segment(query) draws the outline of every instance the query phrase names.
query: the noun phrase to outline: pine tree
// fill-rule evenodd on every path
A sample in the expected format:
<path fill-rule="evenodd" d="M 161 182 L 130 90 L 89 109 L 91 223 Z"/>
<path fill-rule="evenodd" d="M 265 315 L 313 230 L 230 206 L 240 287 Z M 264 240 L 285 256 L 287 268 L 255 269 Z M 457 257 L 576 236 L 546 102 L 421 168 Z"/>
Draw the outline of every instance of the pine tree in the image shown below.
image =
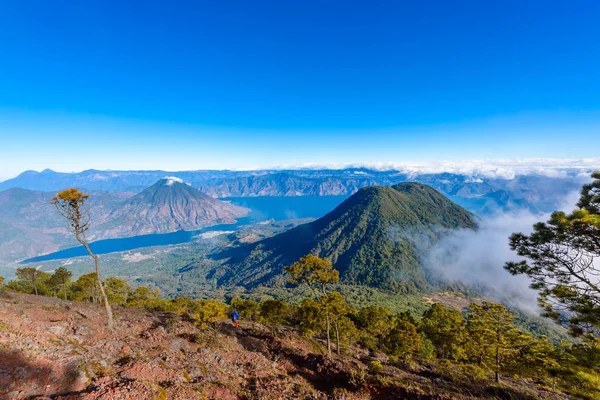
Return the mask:
<path fill-rule="evenodd" d="M 292 265 L 285 267 L 285 271 L 291 276 L 289 282 L 293 284 L 307 284 L 316 296 L 315 286 L 320 289 L 323 297 L 327 296 L 326 287 L 329 284 L 339 282 L 339 272 L 333 268 L 332 264 L 329 260 L 320 258 L 314 255 L 310 254 L 303 257 Z M 332 357 L 330 333 L 330 312 L 325 309 L 327 347 L 328 357 Z"/>
<path fill-rule="evenodd" d="M 539 378 L 548 374 L 548 371 L 560 369 L 560 364 L 557 358 L 557 349 L 553 344 L 549 342 L 547 337 L 543 336 L 538 338 L 529 337 L 525 336 L 525 340 L 529 341 L 520 349 L 519 356 L 515 358 L 512 364 L 508 368 L 518 374 Z"/>
<path fill-rule="evenodd" d="M 471 303 L 467 323 L 467 327 L 469 334 L 468 350 L 471 357 L 479 366 L 488 368 L 494 371 L 496 383 L 500 381 L 500 375 L 506 364 L 518 355 L 519 349 L 526 345 L 528 341 L 527 335 L 513 325 L 514 315 L 501 304 L 484 302 L 480 305 L 475 303 Z"/>
<path fill-rule="evenodd" d="M 569 214 L 562 212 L 554 212 L 547 223 L 538 223 L 534 225 L 534 232 L 530 235 L 515 232 L 510 238 L 510 246 L 518 255 L 529 259 L 518 262 L 508 262 L 504 267 L 513 274 L 526 274 L 533 280 L 531 287 L 539 292 L 540 304 L 545 308 L 545 315 L 554 319 L 561 324 L 568 323 L 574 335 L 580 335 L 590 332 L 597 332 L 600 327 L 600 270 L 598 261 L 600 257 L 600 171 L 593 173 L 594 182 L 583 187 L 578 205 L 579 209 Z"/>
<path fill-rule="evenodd" d="M 160 294 L 158 289 L 151 290 L 147 287 L 141 286 L 136 288 L 136 289 L 129 293 L 127 300 L 127 304 L 129 305 L 138 307 L 143 306 L 149 301 L 159 300 Z"/>
<path fill-rule="evenodd" d="M 64 299 L 67 300 L 67 289 L 71 281 L 72 272 L 65 268 L 61 266 L 62 267 L 57 268 L 49 279 L 48 283 L 51 287 L 57 291 L 59 291 L 62 289 Z"/>
<path fill-rule="evenodd" d="M 421 337 L 414 324 L 405 320 L 397 320 L 394 326 L 385 337 L 383 345 L 384 348 L 388 354 L 398 357 L 406 361 L 409 359 L 421 349 Z"/>
<path fill-rule="evenodd" d="M 324 315 L 324 310 L 320 302 L 313 299 L 307 298 L 302 301 L 296 312 L 296 317 L 298 325 L 302 334 L 306 336 L 311 336 L 314 334 L 321 334 L 325 332 Z"/>
<path fill-rule="evenodd" d="M 385 336 L 392 328 L 392 315 L 388 309 L 380 306 L 369 306 L 361 309 L 359 312 L 357 317 L 360 328 L 366 333 L 377 339 L 377 344 L 380 348 L 383 344 L 383 340 Z"/>
<path fill-rule="evenodd" d="M 107 296 L 110 304 L 118 305 L 122 305 L 126 304 L 131 288 L 125 280 L 114 277 L 110 277 L 105 280 L 104 284 Z"/>
<path fill-rule="evenodd" d="M 444 306 L 443 304 L 435 303 L 426 311 L 420 323 L 420 328 L 432 342 L 436 349 L 438 358 L 451 359 L 457 360 L 464 357 L 464 343 L 467 336 L 466 327 L 466 322 L 463 316 L 458 310 Z"/>
<path fill-rule="evenodd" d="M 272 327 L 272 335 L 276 335 L 277 326 L 281 325 L 286 315 L 287 311 L 287 304 L 279 300 L 265 300 L 260 303 L 260 316 L 261 320 L 265 322 Z"/>
<path fill-rule="evenodd" d="M 193 303 L 189 310 L 190 315 L 195 324 L 199 326 L 203 330 L 207 328 L 208 324 L 212 324 L 214 329 L 216 329 L 216 324 L 218 320 L 226 318 L 227 306 L 226 304 L 213 300 L 202 300 Z"/>
<path fill-rule="evenodd" d="M 50 277 L 49 273 L 41 271 L 36 268 L 26 267 L 28 268 L 16 268 L 16 275 L 18 279 L 26 283 L 30 286 L 33 291 L 35 295 L 38 295 L 40 286 L 44 284 Z"/>
<path fill-rule="evenodd" d="M 344 316 L 350 312 L 350 306 L 345 301 L 344 296 L 337 292 L 332 292 L 322 297 L 320 301 L 321 306 L 334 326 L 336 338 L 336 351 L 339 356 L 340 354 L 340 331 L 339 322 Z"/>
<path fill-rule="evenodd" d="M 90 274 L 81 275 L 72 285 L 72 295 L 74 300 L 87 301 L 97 303 L 100 299 L 99 293 L 98 284 L 95 273 L 88 273 Z"/>

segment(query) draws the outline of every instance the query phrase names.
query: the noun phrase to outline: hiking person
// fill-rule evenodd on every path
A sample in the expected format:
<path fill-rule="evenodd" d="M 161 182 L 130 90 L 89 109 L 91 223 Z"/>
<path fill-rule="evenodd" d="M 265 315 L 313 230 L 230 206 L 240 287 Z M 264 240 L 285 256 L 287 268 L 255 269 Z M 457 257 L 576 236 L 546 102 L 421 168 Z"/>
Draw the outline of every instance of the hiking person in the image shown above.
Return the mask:
<path fill-rule="evenodd" d="M 235 328 L 238 328 L 239 324 L 239 315 L 237 311 L 235 310 L 234 310 L 231 316 L 232 320 L 233 323 Z"/>

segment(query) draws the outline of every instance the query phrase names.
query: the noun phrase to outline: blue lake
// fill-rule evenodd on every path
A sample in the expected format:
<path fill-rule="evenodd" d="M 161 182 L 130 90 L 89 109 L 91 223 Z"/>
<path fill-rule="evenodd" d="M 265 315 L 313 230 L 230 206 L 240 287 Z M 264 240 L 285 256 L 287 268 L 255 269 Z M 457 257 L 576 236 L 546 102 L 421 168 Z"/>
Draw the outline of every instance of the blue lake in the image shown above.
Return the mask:
<path fill-rule="evenodd" d="M 300 196 L 296 197 L 274 196 L 263 197 L 226 198 L 222 200 L 251 209 L 250 214 L 246 217 L 238 219 L 238 223 L 216 225 L 193 231 L 180 231 L 171 233 L 143 235 L 126 238 L 99 240 L 90 244 L 91 249 L 97 254 L 102 254 L 132 250 L 147 247 L 179 244 L 189 242 L 195 239 L 199 234 L 212 231 L 227 230 L 236 230 L 243 226 L 272 219 L 278 221 L 296 218 L 321 218 L 350 196 Z M 62 250 L 52 253 L 24 260 L 23 263 L 37 262 L 86 256 L 87 252 L 83 246 L 79 246 Z"/>

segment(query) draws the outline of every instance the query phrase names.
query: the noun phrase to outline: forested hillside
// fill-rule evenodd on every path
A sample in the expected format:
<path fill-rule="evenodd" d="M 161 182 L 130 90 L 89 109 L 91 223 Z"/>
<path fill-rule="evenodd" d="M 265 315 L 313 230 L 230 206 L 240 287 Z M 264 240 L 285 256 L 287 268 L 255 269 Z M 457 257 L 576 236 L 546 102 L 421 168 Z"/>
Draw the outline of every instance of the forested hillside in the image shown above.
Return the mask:
<path fill-rule="evenodd" d="M 368 187 L 360 190 L 323 218 L 259 242 L 236 248 L 226 250 L 215 255 L 215 259 L 221 259 L 228 268 L 220 280 L 224 285 L 238 284 L 251 287 L 259 284 L 277 281 L 283 270 L 283 266 L 290 264 L 302 256 L 309 253 L 328 258 L 340 272 L 343 282 L 395 289 L 424 288 L 427 283 L 420 265 L 420 257 L 429 246 L 454 229 L 461 228 L 475 229 L 477 222 L 475 216 L 452 202 L 429 186 L 415 183 L 404 183 L 390 187 Z"/>
<path fill-rule="evenodd" d="M 0 286 L 0 398 L 21 399 L 43 396 L 53 399 L 133 398 L 146 399 L 162 398 L 187 399 L 202 395 L 209 399 L 371 399 L 537 399 L 600 398 L 600 387 L 595 379 L 599 350 L 594 341 L 550 343 L 546 337 L 534 335 L 517 327 L 512 313 L 497 303 L 475 303 L 459 310 L 436 302 L 418 315 L 405 312 L 393 313 L 383 306 L 351 307 L 340 294 L 329 289 L 322 295 L 309 294 L 301 303 L 289 303 L 268 297 L 256 300 L 233 298 L 226 303 L 213 300 L 194 300 L 190 298 L 161 299 L 158 292 L 144 287 L 133 289 L 123 280 L 111 276 L 103 282 L 115 315 L 115 330 L 107 330 L 94 273 L 84 275 L 72 282 L 68 269 L 61 269 L 52 274 L 33 275 L 30 268 L 19 273 L 19 279 Z M 235 310 L 240 314 L 241 324 L 237 330 L 227 318 Z"/>

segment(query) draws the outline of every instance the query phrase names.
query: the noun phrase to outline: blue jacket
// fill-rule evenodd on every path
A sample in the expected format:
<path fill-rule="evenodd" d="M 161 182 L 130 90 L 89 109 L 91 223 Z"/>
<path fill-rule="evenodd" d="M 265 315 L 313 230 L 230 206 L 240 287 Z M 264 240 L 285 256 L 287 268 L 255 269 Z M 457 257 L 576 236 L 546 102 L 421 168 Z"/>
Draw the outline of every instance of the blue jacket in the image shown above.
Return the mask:
<path fill-rule="evenodd" d="M 235 321 L 239 319 L 239 315 L 237 311 L 234 311 L 231 316 L 233 321 Z"/>

